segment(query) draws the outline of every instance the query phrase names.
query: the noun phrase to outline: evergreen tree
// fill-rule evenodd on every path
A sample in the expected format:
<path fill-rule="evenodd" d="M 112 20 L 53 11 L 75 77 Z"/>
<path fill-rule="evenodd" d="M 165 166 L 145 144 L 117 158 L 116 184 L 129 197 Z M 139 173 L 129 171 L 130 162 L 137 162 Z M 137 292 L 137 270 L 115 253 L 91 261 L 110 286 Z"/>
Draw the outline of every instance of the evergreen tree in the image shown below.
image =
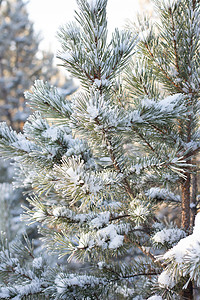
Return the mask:
<path fill-rule="evenodd" d="M 24 96 L 24 90 L 30 88 L 34 80 L 39 77 L 44 80 L 51 80 L 55 83 L 60 86 L 62 77 L 53 65 L 53 54 L 49 52 L 39 50 L 39 44 L 40 40 L 33 30 L 33 24 L 30 20 L 26 8 L 26 4 L 20 0 L 4 0 L 0 2 L 0 121 L 5 120 L 8 124 L 13 126 L 18 131 L 22 129 L 23 124 L 30 113 L 30 108 L 26 106 Z M 0 220 L 1 218 L 0 230 L 6 231 L 7 237 L 11 240 L 16 236 L 16 232 L 23 232 L 24 228 L 19 221 L 21 210 L 20 205 L 25 202 L 21 190 L 17 190 L 13 191 L 11 182 L 13 181 L 14 170 L 10 163 L 0 160 L 0 203 L 1 211 Z M 67 95 L 72 93 L 74 89 L 73 81 L 68 80 L 65 85 L 67 89 L 62 88 L 61 92 Z"/>
<path fill-rule="evenodd" d="M 40 38 L 34 32 L 33 24 L 30 20 L 26 8 L 26 4 L 21 0 L 3 0 L 0 4 L 0 119 L 1 121 L 5 120 L 13 127 L 18 130 L 21 130 L 24 122 L 30 113 L 30 111 L 25 104 L 24 95 L 24 90 L 29 89 L 36 78 L 40 77 L 42 79 L 50 81 L 56 74 L 58 77 L 58 70 L 53 65 L 53 54 L 45 51 L 39 51 Z"/>
<path fill-rule="evenodd" d="M 49 299 L 149 299 L 153 300 L 172 299 L 192 299 L 193 286 L 200 287 L 199 267 L 200 263 L 199 235 L 200 213 L 197 214 L 193 233 L 190 224 L 190 202 L 191 176 L 196 176 L 197 166 L 194 162 L 199 150 L 198 116 L 199 82 L 199 3 L 193 0 L 159 1 L 157 7 L 161 23 L 152 27 L 147 20 L 140 21 L 141 27 L 140 39 L 128 32 L 115 30 L 109 43 L 107 37 L 106 0 L 77 0 L 79 10 L 76 14 L 76 21 L 60 28 L 58 35 L 63 49 L 58 55 L 63 65 L 72 75 L 80 80 L 82 88 L 70 101 L 61 96 L 56 88 L 40 80 L 35 82 L 32 92 L 27 92 L 26 97 L 35 112 L 25 123 L 23 134 L 18 134 L 2 122 L 0 129 L 0 153 L 7 158 L 15 158 L 18 178 L 16 185 L 35 188 L 28 199 L 33 208 L 26 208 L 25 217 L 31 222 L 39 222 L 44 245 L 49 251 L 58 253 L 60 257 L 67 256 L 69 261 L 74 260 L 89 261 L 90 265 L 75 272 L 69 271 L 67 264 L 51 268 L 42 257 L 36 257 L 30 245 L 9 245 L 2 235 L 0 258 L 0 273 L 2 280 L 0 295 L 2 299 L 11 299 L 17 296 L 25 299 L 31 295 L 33 300 L 43 296 Z M 161 203 L 165 203 L 173 209 L 178 206 L 182 212 L 181 227 L 165 222 L 158 214 Z M 119 80 L 119 75 L 126 69 L 126 90 Z M 130 69 L 130 60 L 135 50 L 135 60 Z M 197 205 L 194 200 L 191 207 L 197 211 Z M 193 189 L 197 193 L 195 183 Z"/>

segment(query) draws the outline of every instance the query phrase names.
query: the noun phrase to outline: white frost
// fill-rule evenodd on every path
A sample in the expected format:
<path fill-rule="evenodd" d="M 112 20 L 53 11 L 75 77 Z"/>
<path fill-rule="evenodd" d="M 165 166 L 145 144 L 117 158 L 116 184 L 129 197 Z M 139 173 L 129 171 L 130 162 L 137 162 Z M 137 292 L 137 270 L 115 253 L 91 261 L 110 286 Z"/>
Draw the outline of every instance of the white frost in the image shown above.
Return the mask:
<path fill-rule="evenodd" d="M 90 120 L 94 120 L 99 114 L 99 109 L 94 105 L 92 103 L 88 103 L 87 107 L 87 111 L 90 117 Z"/>
<path fill-rule="evenodd" d="M 92 248 L 96 246 L 100 247 L 103 249 L 116 249 L 123 245 L 124 236 L 117 233 L 121 229 L 117 227 L 117 226 L 113 224 L 109 224 L 109 225 L 101 229 L 100 229 L 95 233 L 87 232 L 89 233 L 82 233 L 79 240 L 79 244 L 77 248 L 81 249 L 82 248 L 88 248 L 88 249 Z"/>
<path fill-rule="evenodd" d="M 119 285 L 116 289 L 116 292 L 119 294 L 123 295 L 123 297 L 130 298 L 131 295 L 132 297 L 134 293 L 135 293 L 135 289 L 133 288 L 129 288 L 125 286 L 124 287 L 120 286 Z M 133 298 L 131 297 L 131 299 Z"/>
<path fill-rule="evenodd" d="M 90 222 L 90 226 L 93 228 L 101 228 L 101 227 L 109 222 L 110 214 L 110 212 L 103 212 L 99 214 L 99 216 L 94 219 Z"/>
<path fill-rule="evenodd" d="M 159 275 L 158 280 L 158 282 L 160 286 L 161 287 L 165 288 L 166 287 L 173 288 L 175 286 L 175 282 L 172 276 L 170 276 L 169 272 L 166 270 L 165 270 Z"/>
<path fill-rule="evenodd" d="M 55 207 L 52 212 L 55 217 L 65 217 L 72 218 L 72 211 L 63 206 L 57 206 L 59 207 Z"/>
<path fill-rule="evenodd" d="M 174 258 L 178 263 L 182 263 L 185 255 L 187 255 L 191 250 L 191 249 L 195 247 L 198 250 L 200 250 L 200 245 L 199 247 L 200 239 L 200 232 L 199 227 L 200 229 L 200 213 L 198 213 L 195 219 L 195 224 L 193 232 L 194 233 L 180 240 L 178 244 L 164 254 L 163 259 L 174 256 Z"/>
<path fill-rule="evenodd" d="M 139 34 L 139 38 L 141 42 L 142 41 L 145 42 L 150 35 L 151 32 L 150 29 L 146 29 L 148 30 L 141 31 Z"/>
<path fill-rule="evenodd" d="M 166 111 L 170 111 L 174 109 L 174 107 L 183 95 L 179 93 L 177 94 L 176 94 L 169 96 L 158 102 L 158 103 L 161 107 L 161 109 Z"/>
<path fill-rule="evenodd" d="M 35 258 L 32 263 L 33 267 L 36 269 L 41 269 L 42 265 L 43 265 L 43 261 L 42 257 L 37 257 L 39 258 Z"/>
<path fill-rule="evenodd" d="M 163 1 L 167 7 L 173 7 L 177 0 L 163 0 Z"/>
<path fill-rule="evenodd" d="M 55 127 L 49 127 L 49 128 L 45 130 L 42 134 L 43 137 L 50 139 L 53 141 L 56 141 L 57 140 L 59 135 L 58 136 L 59 132 L 59 128 Z"/>
<path fill-rule="evenodd" d="M 147 299 L 148 300 L 163 300 L 161 296 L 155 295 L 152 296 Z"/>
<path fill-rule="evenodd" d="M 167 189 L 156 187 L 155 188 L 151 188 L 145 193 L 146 195 L 147 196 L 154 199 L 156 198 L 158 199 L 162 199 L 166 201 L 174 201 L 178 202 L 180 201 L 180 197 L 179 195 L 175 195 L 175 194 L 171 192 Z"/>
<path fill-rule="evenodd" d="M 87 0 L 87 1 L 90 6 L 91 10 L 94 10 L 95 6 L 96 7 L 98 0 Z"/>
<path fill-rule="evenodd" d="M 61 53 L 59 56 L 60 58 L 65 60 L 68 61 L 73 61 L 74 60 L 73 56 L 68 52 L 64 52 L 66 53 Z"/>
<path fill-rule="evenodd" d="M 90 287 L 95 287 L 95 285 L 98 285 L 100 280 L 94 276 L 80 275 L 73 274 L 65 275 L 61 273 L 62 274 L 58 274 L 55 280 L 55 282 L 58 294 L 62 294 L 63 293 L 69 289 L 69 287 L 76 286 L 83 288 L 88 285 L 92 286 Z"/>
<path fill-rule="evenodd" d="M 23 137 L 20 137 L 19 139 L 11 144 L 11 146 L 15 147 L 15 148 L 26 152 L 30 152 L 32 147 L 31 148 L 32 144 L 30 141 Z"/>
<path fill-rule="evenodd" d="M 102 83 L 101 81 L 102 80 L 96 79 L 94 80 L 96 85 L 97 85 L 98 89 L 100 87 Z"/>
<path fill-rule="evenodd" d="M 39 210 L 35 212 L 33 216 L 34 218 L 35 219 L 40 222 L 45 220 L 46 219 L 46 215 L 44 211 L 43 210 Z"/>
<path fill-rule="evenodd" d="M 158 281 L 161 286 L 169 287 L 176 283 L 176 282 L 181 276 L 185 276 L 189 275 L 191 279 L 196 280 L 198 286 L 200 286 L 199 268 L 200 260 L 200 213 L 196 214 L 194 230 L 192 234 L 180 240 L 177 245 L 169 250 L 162 256 L 158 259 L 168 262 L 168 267 L 159 275 Z M 175 268 L 176 265 L 176 272 L 174 272 Z"/>
<path fill-rule="evenodd" d="M 8 289 L 3 287 L 1 287 L 0 290 L 0 296 L 2 299 L 6 298 L 10 298 L 10 294 Z"/>
<path fill-rule="evenodd" d="M 114 224 L 111 224 L 106 227 L 102 229 L 99 230 L 97 234 L 97 244 L 100 246 L 102 246 L 107 248 L 107 245 L 109 249 L 114 249 L 118 248 L 123 245 L 124 236 L 118 234 L 117 229 Z M 105 241 L 109 239 L 109 241 L 107 242 Z"/>
<path fill-rule="evenodd" d="M 156 233 L 152 238 L 154 242 L 163 244 L 167 243 L 173 246 L 176 243 L 181 239 L 185 237 L 186 235 L 184 231 L 178 228 L 171 228 L 167 229 L 164 229 Z"/>

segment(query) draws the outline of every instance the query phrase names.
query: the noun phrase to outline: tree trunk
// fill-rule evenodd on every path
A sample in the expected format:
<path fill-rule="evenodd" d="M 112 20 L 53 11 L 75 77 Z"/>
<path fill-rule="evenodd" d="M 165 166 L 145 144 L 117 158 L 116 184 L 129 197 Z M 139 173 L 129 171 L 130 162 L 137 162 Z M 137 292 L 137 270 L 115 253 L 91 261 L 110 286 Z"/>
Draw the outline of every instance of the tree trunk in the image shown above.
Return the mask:
<path fill-rule="evenodd" d="M 191 177 L 191 183 L 192 187 L 191 196 L 191 206 L 190 204 L 191 210 L 190 223 L 190 227 L 191 231 L 192 231 L 194 224 L 194 222 L 197 211 L 196 204 L 197 206 L 197 195 L 198 191 L 197 180 L 197 171 L 195 170 Z M 194 160 L 193 162 L 194 166 L 196 162 Z"/>
<path fill-rule="evenodd" d="M 193 297 L 193 286 L 191 281 L 188 285 L 187 289 L 182 290 L 182 291 L 180 295 L 180 299 L 183 300 L 191 300 L 195 299 Z"/>
<path fill-rule="evenodd" d="M 186 179 L 181 185 L 181 191 L 182 209 L 181 224 L 183 229 L 186 231 L 189 231 L 190 225 L 190 184 L 191 180 L 190 177 L 190 173 L 186 173 Z"/>
<path fill-rule="evenodd" d="M 190 194 L 191 176 L 189 172 L 187 173 L 186 174 L 186 179 L 181 185 L 181 191 L 182 205 L 182 209 L 181 224 L 183 229 L 188 233 L 189 233 L 190 225 Z M 180 299 L 183 300 L 193 300 L 193 286 L 191 281 L 186 289 L 182 290 Z"/>

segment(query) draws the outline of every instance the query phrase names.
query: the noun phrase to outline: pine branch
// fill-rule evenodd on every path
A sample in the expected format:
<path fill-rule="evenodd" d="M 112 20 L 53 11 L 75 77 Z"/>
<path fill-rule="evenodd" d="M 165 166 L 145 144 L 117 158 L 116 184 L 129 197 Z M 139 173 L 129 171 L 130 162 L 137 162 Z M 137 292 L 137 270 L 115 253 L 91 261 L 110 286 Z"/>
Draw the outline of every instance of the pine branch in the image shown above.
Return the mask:
<path fill-rule="evenodd" d="M 168 81 L 175 87 L 178 92 L 183 93 L 183 92 L 180 86 L 175 83 L 167 72 L 168 71 L 165 71 L 163 67 L 159 64 L 148 46 L 148 45 L 146 42 L 144 45 L 148 52 L 150 57 L 154 60 L 153 61 L 156 65 L 158 69 L 163 75 L 166 79 Z"/>
<path fill-rule="evenodd" d="M 176 68 L 179 76 L 180 76 L 179 61 L 177 47 L 175 32 L 175 27 L 174 18 L 171 7 L 169 7 L 169 13 L 171 17 L 172 28 L 172 32 L 174 37 L 173 40 L 174 50 L 175 58 Z"/>
<path fill-rule="evenodd" d="M 123 172 L 120 167 L 119 163 L 118 163 L 114 153 L 112 143 L 110 139 L 108 138 L 108 134 L 106 130 L 102 128 L 103 138 L 105 140 L 108 152 L 113 163 L 113 165 L 115 169 L 118 173 L 123 174 Z M 135 195 L 134 191 L 131 189 L 130 184 L 126 178 L 125 178 L 121 181 L 124 183 L 126 191 L 132 199 Z M 95 120 L 98 126 L 102 125 L 101 124 L 98 118 L 95 119 Z"/>

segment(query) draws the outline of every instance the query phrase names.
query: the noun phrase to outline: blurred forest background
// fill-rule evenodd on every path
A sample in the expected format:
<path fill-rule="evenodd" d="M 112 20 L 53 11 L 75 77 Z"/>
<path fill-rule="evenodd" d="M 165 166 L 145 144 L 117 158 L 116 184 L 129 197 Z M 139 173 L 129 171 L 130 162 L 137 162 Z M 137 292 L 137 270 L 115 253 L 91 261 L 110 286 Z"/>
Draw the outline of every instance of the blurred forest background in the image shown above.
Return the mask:
<path fill-rule="evenodd" d="M 21 132 L 24 123 L 32 110 L 26 105 L 24 97 L 24 91 L 29 90 L 36 79 L 42 79 L 58 87 L 61 94 L 67 97 L 75 91 L 76 87 L 72 79 L 68 78 L 55 66 L 54 59 L 54 54 L 48 50 L 41 50 L 40 47 L 41 38 L 39 33 L 35 32 L 33 23 L 30 19 L 27 10 L 27 4 L 21 0 L 2 0 L 0 3 L 0 122 L 4 121 L 18 132 Z M 14 175 L 14 167 L 11 161 L 5 161 L 1 159 L 0 164 L 0 230 L 6 232 L 7 237 L 11 240 L 17 235 L 23 235 L 25 230 L 25 225 L 20 220 L 20 215 L 22 211 L 21 206 L 25 201 L 24 191 L 20 189 L 14 189 L 12 184 Z"/>

